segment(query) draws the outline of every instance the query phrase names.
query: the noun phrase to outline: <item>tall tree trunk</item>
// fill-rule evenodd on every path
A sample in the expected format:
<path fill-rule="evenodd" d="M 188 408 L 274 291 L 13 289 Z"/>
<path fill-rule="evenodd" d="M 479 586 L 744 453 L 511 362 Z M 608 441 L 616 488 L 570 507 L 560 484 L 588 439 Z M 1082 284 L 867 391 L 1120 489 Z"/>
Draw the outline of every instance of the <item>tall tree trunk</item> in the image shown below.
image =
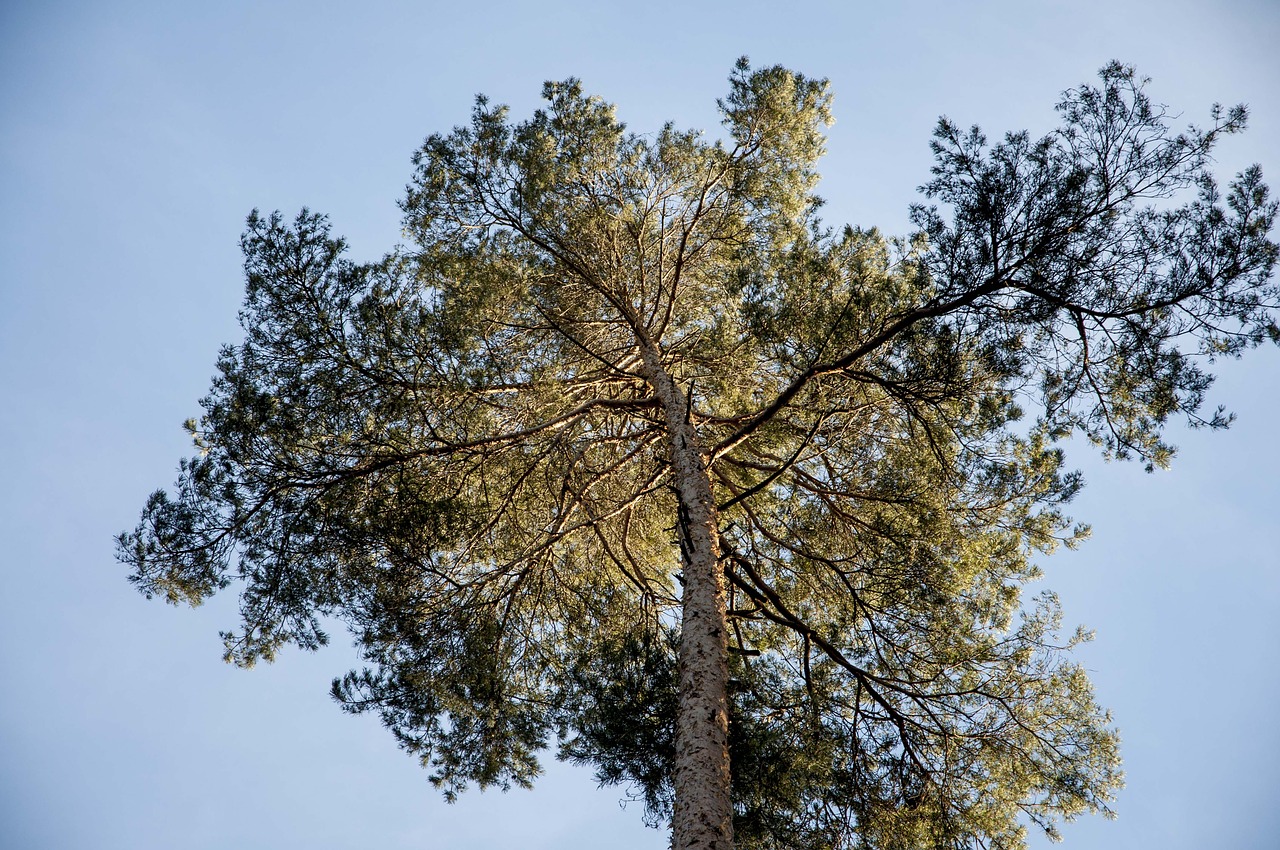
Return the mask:
<path fill-rule="evenodd" d="M 728 687 L 726 596 L 723 572 L 719 563 L 716 508 L 702 447 L 689 417 L 689 400 L 662 367 L 657 347 L 645 346 L 644 359 L 654 391 L 665 413 L 669 436 L 673 479 L 680 508 L 679 526 L 684 562 L 683 606 L 679 650 L 679 691 L 672 850 L 731 850 L 733 844 L 728 731 Z"/>

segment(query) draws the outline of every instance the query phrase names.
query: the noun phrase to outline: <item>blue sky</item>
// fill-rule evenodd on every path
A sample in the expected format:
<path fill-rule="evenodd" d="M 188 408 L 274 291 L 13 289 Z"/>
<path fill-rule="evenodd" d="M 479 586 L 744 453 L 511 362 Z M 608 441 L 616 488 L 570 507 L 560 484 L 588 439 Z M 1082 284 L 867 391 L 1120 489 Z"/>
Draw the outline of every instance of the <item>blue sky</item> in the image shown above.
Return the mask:
<path fill-rule="evenodd" d="M 373 718 L 344 716 L 326 696 L 328 682 L 355 661 L 343 638 L 316 655 L 288 651 L 278 663 L 244 671 L 221 664 L 218 631 L 234 621 L 234 599 L 218 599 L 196 612 L 142 600 L 112 557 L 112 535 L 132 525 L 148 491 L 169 483 L 189 445 L 179 423 L 197 413 L 219 344 L 236 341 L 242 285 L 237 239 L 250 208 L 326 211 L 360 260 L 378 256 L 399 239 L 397 201 L 421 137 L 464 121 L 477 91 L 527 114 L 546 80 L 578 75 L 638 132 L 674 122 L 715 131 L 714 104 L 738 55 L 832 79 L 837 120 L 823 167 L 827 219 L 900 232 L 930 163 L 927 138 L 939 113 L 989 130 L 1050 128 L 1057 94 L 1116 57 L 1154 78 L 1152 94 L 1189 120 L 1204 120 L 1213 101 L 1250 103 L 1253 127 L 1220 149 L 1224 175 L 1257 160 L 1280 176 L 1280 6 L 1270 2 L 1134 2 L 806 3 L 553 3 L 332 3 L 10 2 L 0 8 L 0 668 L 0 846 L 36 850 L 190 848 L 665 848 L 665 834 L 641 827 L 638 807 L 619 808 L 620 789 L 596 790 L 589 774 L 553 764 L 535 792 L 471 794 L 449 807 Z M 1118 800 L 1119 821 L 1088 819 L 1066 828 L 1067 847 L 1272 848 L 1280 832 L 1277 703 L 1280 698 L 1280 454 L 1280 351 L 1266 350 L 1224 365 L 1213 397 L 1240 415 L 1228 433 L 1174 432 L 1181 451 L 1171 471 L 1151 475 L 1071 449 L 1089 484 L 1072 512 L 1096 531 L 1081 551 L 1049 558 L 1043 585 L 1061 592 L 1068 621 L 1097 628 L 1098 639 L 1080 653 L 1122 731 L 1129 785 Z"/>

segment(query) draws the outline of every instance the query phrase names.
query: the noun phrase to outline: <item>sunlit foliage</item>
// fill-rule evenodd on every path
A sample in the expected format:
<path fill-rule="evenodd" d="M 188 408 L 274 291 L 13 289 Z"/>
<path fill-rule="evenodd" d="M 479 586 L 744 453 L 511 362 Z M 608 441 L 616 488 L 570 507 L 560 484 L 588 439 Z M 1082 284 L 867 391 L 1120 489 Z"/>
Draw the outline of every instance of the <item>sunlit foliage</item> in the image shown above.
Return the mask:
<path fill-rule="evenodd" d="M 1063 126 L 1039 140 L 1017 132 L 995 144 L 944 119 L 934 135 L 935 169 L 907 240 L 857 228 L 829 229 L 817 218 L 816 168 L 831 107 L 826 82 L 742 62 L 733 73 L 719 140 L 668 126 L 650 136 L 631 133 L 575 80 L 545 86 L 546 107 L 519 124 L 481 98 L 468 125 L 425 140 L 403 208 L 409 245 L 372 264 L 351 263 L 321 215 L 250 217 L 243 241 L 247 282 L 242 343 L 225 349 L 174 493 L 157 492 L 119 548 L 142 592 L 193 605 L 230 584 L 240 592 L 242 624 L 225 638 L 228 659 L 247 666 L 289 644 L 321 646 L 326 620 L 349 626 L 369 666 L 335 681 L 334 694 L 349 711 L 374 711 L 450 797 L 469 785 L 528 785 L 547 746 L 637 794 L 656 824 L 671 816 L 683 569 L 682 505 L 674 490 L 670 427 L 640 353 L 649 340 L 682 393 L 708 465 L 728 601 L 730 738 L 736 846 L 760 848 L 1020 848 L 1025 828 L 1104 809 L 1121 780 L 1115 730 L 1068 651 L 1085 635 L 1062 636 L 1055 597 L 1021 595 L 1041 556 L 1086 534 L 1061 512 L 1081 483 L 1063 464 L 1060 440 L 1080 433 L 1111 455 L 1163 466 L 1172 452 L 1160 435 L 1172 416 L 1222 426 L 1222 413 L 1200 416 L 1209 360 L 1276 338 L 1272 201 L 1255 167 L 1220 194 L 1207 169 L 1213 144 L 1245 126 L 1244 109 L 1213 111 L 1209 128 L 1174 132 L 1130 69 L 1114 64 L 1058 104 Z"/>

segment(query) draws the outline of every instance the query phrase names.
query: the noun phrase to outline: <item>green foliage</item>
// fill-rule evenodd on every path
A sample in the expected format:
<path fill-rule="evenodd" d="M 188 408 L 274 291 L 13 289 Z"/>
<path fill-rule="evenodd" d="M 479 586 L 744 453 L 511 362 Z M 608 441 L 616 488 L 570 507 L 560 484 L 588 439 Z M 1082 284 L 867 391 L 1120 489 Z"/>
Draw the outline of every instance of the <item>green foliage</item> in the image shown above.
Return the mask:
<path fill-rule="evenodd" d="M 233 583 L 240 588 L 242 627 L 226 637 L 228 658 L 246 666 L 290 643 L 313 649 L 326 642 L 322 620 L 346 623 L 370 666 L 334 682 L 334 695 L 350 711 L 375 711 L 450 798 L 471 783 L 506 787 L 536 778 L 539 751 L 558 740 L 560 757 L 595 766 L 601 782 L 630 784 L 656 823 L 671 813 L 681 570 L 667 422 L 640 363 L 640 344 L 651 341 L 690 402 L 687 414 L 707 449 L 729 598 L 731 739 L 736 845 L 757 848 L 1021 848 L 1025 830 L 1105 808 L 1120 780 L 1116 733 L 1068 650 L 1052 595 L 1022 602 L 1039 556 L 1085 536 L 1062 512 L 1081 484 L 1056 444 L 1079 432 L 1111 454 L 1163 466 L 1172 454 L 1161 432 L 1174 415 L 1217 428 L 1227 417 L 1198 413 L 1211 379 L 1203 363 L 1277 337 L 1272 203 L 1255 167 L 1221 196 L 1206 166 L 1215 141 L 1244 127 L 1244 110 L 1213 111 L 1210 129 L 1172 133 L 1130 69 L 1113 64 L 1058 105 L 1064 127 L 1037 141 L 1017 132 L 995 145 L 942 119 L 934 138 L 936 165 L 911 240 L 821 225 L 813 192 L 831 103 L 825 82 L 740 62 L 731 77 L 721 141 L 668 126 L 650 137 L 631 134 L 575 80 L 545 86 L 546 107 L 517 125 L 481 97 L 467 126 L 425 140 L 402 211 L 413 246 L 366 265 L 349 262 L 322 216 L 248 218 L 243 344 L 225 349 L 173 496 L 158 491 L 119 548 L 142 592 L 193 605 Z"/>

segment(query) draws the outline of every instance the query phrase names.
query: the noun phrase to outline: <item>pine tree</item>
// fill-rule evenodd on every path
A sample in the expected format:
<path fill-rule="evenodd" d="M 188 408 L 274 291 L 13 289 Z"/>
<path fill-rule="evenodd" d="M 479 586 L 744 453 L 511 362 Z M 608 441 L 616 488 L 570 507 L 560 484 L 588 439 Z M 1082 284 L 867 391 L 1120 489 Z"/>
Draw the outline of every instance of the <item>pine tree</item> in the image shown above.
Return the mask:
<path fill-rule="evenodd" d="M 291 643 L 313 650 L 326 642 L 325 619 L 347 624 L 370 666 L 334 682 L 334 695 L 350 712 L 375 711 L 450 798 L 468 786 L 530 785 L 546 746 L 635 791 L 678 848 L 1021 848 L 1027 821 L 1052 832 L 1056 821 L 1105 808 L 1121 781 L 1115 731 L 1067 651 L 1086 636 L 1061 637 L 1054 596 L 1020 598 L 1040 555 L 1086 534 L 1062 513 L 1081 481 L 1063 467 L 1062 440 L 1081 434 L 1109 455 L 1162 466 L 1172 455 L 1161 434 L 1172 417 L 1222 428 L 1224 413 L 1199 414 L 1211 378 L 1205 364 L 1278 338 L 1270 229 L 1277 211 L 1255 166 L 1220 193 L 1207 166 L 1216 141 L 1245 127 L 1245 109 L 1213 110 L 1208 128 L 1175 133 L 1131 69 L 1114 63 L 1059 102 L 1062 127 L 1039 140 L 1014 132 L 996 144 L 943 118 L 934 136 L 935 166 L 909 240 L 822 225 L 814 192 L 831 99 L 825 81 L 740 62 L 731 77 L 721 140 L 667 126 L 648 137 L 627 132 L 610 106 L 572 80 L 545 86 L 546 107 L 519 124 L 480 97 L 469 125 L 425 140 L 402 211 L 411 245 L 368 265 L 349 261 L 323 215 L 251 215 L 242 241 L 247 281 L 242 344 L 225 348 L 173 495 L 157 491 L 119 549 L 142 593 L 193 605 L 234 583 L 244 622 L 225 637 L 228 660 L 248 666 Z"/>

